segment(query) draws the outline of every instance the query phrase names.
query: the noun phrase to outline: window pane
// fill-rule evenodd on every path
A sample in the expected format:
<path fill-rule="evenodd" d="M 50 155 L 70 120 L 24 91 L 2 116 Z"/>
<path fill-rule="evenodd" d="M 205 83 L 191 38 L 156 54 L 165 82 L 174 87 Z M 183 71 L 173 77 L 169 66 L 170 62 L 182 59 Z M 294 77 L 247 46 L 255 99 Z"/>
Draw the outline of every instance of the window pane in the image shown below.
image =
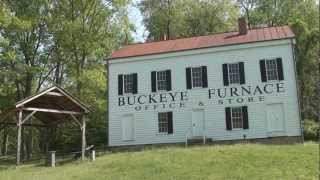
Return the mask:
<path fill-rule="evenodd" d="M 167 133 L 168 131 L 168 117 L 167 112 L 161 112 L 163 113 L 158 113 L 158 127 L 159 133 Z"/>
<path fill-rule="evenodd" d="M 124 93 L 132 93 L 133 91 L 133 74 L 127 74 L 123 76 L 124 80 Z"/>
<path fill-rule="evenodd" d="M 167 78 L 166 71 L 160 71 L 158 72 L 157 73 L 157 89 L 160 90 L 167 90 Z"/>
<path fill-rule="evenodd" d="M 195 87 L 202 87 L 202 68 L 200 67 L 194 67 L 196 68 L 192 68 L 192 86 Z"/>
<path fill-rule="evenodd" d="M 237 63 L 233 64 L 228 64 L 229 74 L 229 80 L 230 84 L 235 84 L 240 83 L 240 77 L 239 64 Z"/>
<path fill-rule="evenodd" d="M 266 60 L 266 65 L 267 79 L 270 80 L 278 80 L 277 66 L 276 59 L 272 59 L 270 60 Z"/>
<path fill-rule="evenodd" d="M 235 129 L 239 128 L 243 128 L 242 110 L 242 108 L 240 107 L 234 107 L 236 108 L 231 108 L 231 112 L 232 124 L 232 128 Z"/>

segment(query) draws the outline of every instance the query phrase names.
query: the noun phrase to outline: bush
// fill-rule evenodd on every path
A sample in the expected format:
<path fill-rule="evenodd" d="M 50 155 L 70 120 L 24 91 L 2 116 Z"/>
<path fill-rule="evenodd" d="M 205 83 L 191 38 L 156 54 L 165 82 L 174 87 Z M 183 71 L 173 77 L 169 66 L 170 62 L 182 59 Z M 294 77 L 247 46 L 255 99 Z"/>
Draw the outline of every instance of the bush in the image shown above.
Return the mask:
<path fill-rule="evenodd" d="M 319 127 L 318 123 L 312 120 L 305 120 L 304 123 L 304 136 L 305 140 L 313 140 L 317 141 L 319 136 Z"/>

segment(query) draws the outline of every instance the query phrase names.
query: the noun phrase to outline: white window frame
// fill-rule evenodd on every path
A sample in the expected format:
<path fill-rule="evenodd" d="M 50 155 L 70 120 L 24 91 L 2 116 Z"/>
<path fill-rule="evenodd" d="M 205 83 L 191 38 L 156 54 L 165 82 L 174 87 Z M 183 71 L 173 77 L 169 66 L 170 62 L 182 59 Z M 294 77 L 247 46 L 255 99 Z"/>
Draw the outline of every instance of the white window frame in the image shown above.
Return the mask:
<path fill-rule="evenodd" d="M 243 118 L 243 114 L 242 107 L 232 107 L 230 108 L 231 110 L 230 114 L 231 118 L 231 124 L 232 130 L 242 130 L 243 128 L 243 123 L 244 119 Z M 234 126 L 233 117 L 234 119 L 233 114 L 234 109 L 240 109 L 240 113 L 241 123 L 241 128 L 237 127 L 238 128 L 234 128 Z M 237 117 L 235 118 L 240 118 L 238 117 Z"/>
<path fill-rule="evenodd" d="M 202 70 L 202 66 L 197 66 L 199 67 L 191 67 L 191 84 L 192 88 L 202 88 L 203 86 L 203 79 L 202 78 L 203 74 Z M 200 76 L 200 82 L 201 86 L 194 86 L 194 84 L 193 73 L 194 69 L 198 69 L 199 68 L 201 73 Z"/>
<path fill-rule="evenodd" d="M 123 74 L 123 94 L 133 94 L 133 83 L 134 85 L 133 79 L 133 75 L 135 74 L 132 73 L 130 74 Z M 132 82 L 131 85 L 131 92 L 126 92 L 126 85 L 125 76 L 130 76 Z"/>
<path fill-rule="evenodd" d="M 267 82 L 278 81 L 279 81 L 278 72 L 278 67 L 277 60 L 276 58 L 273 58 L 269 59 L 265 59 L 265 63 L 266 73 L 265 71 L 266 75 L 266 78 Z M 269 68 L 267 64 L 267 61 L 275 61 L 275 65 L 276 79 L 270 79 L 269 81 L 269 77 L 268 74 Z"/>
<path fill-rule="evenodd" d="M 240 84 L 241 82 L 240 67 L 239 63 L 231 63 L 227 64 L 228 66 L 228 78 L 229 84 Z M 237 82 L 231 82 L 231 74 L 233 75 L 237 74 L 232 72 L 232 74 L 230 70 L 231 68 L 229 67 L 233 65 L 237 65 L 238 69 L 238 73 L 237 73 L 239 81 Z"/>
<path fill-rule="evenodd" d="M 169 119 L 168 116 L 169 112 L 158 112 L 158 133 L 161 134 L 168 134 L 169 126 L 168 127 L 169 123 Z M 160 122 L 160 114 L 165 114 L 166 122 Z M 167 126 L 165 127 L 164 128 L 159 125 L 161 124 L 165 124 Z M 160 132 L 161 128 L 165 130 L 166 131 L 161 131 Z"/>
<path fill-rule="evenodd" d="M 161 91 L 159 92 L 163 91 L 167 91 L 168 87 L 168 79 L 166 70 L 162 70 L 164 71 L 156 71 L 156 87 L 157 91 Z M 165 75 L 165 80 L 161 80 L 161 81 L 165 81 L 166 87 L 165 85 L 165 89 L 159 89 L 159 85 L 158 82 L 159 84 L 158 80 L 159 82 L 158 76 L 159 78 L 158 73 L 164 73 Z"/>

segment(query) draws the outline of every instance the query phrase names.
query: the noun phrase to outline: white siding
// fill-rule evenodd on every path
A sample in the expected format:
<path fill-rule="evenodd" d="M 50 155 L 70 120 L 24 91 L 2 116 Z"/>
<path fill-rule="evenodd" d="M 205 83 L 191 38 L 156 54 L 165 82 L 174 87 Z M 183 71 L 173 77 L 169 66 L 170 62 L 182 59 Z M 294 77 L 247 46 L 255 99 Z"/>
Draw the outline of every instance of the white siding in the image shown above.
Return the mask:
<path fill-rule="evenodd" d="M 245 133 L 248 138 L 263 138 L 267 137 L 266 104 L 273 103 L 284 103 L 285 132 L 287 136 L 300 136 L 300 124 L 298 104 L 291 41 L 286 41 L 277 41 L 261 43 L 255 43 L 247 45 L 240 45 L 181 52 L 177 53 L 173 56 L 169 54 L 130 58 L 127 60 L 121 59 L 112 61 L 109 66 L 109 146 L 148 144 L 182 142 L 185 140 L 185 134 L 191 126 L 192 109 L 204 109 L 205 115 L 205 120 L 204 124 L 208 137 L 214 140 L 224 140 L 241 139 Z M 158 125 L 157 112 L 162 111 L 172 111 L 169 108 L 156 110 L 146 110 L 136 111 L 133 106 L 118 106 L 118 74 L 134 73 L 138 73 L 138 94 L 151 94 L 151 71 L 165 70 L 171 68 L 172 86 L 172 92 L 179 91 L 188 91 L 188 100 L 185 108 L 176 108 L 173 110 L 173 125 L 174 133 L 169 135 L 158 134 Z M 218 105 L 215 99 L 208 99 L 208 89 L 213 88 L 223 88 L 222 63 L 244 62 L 245 69 L 246 85 L 265 85 L 261 81 L 259 59 L 281 57 L 283 63 L 284 81 L 285 93 L 278 94 L 266 95 L 264 102 L 235 104 L 231 105 Z M 239 130 L 227 131 L 225 120 L 225 107 L 230 106 L 241 106 L 248 105 L 249 130 Z M 194 66 L 207 66 L 208 80 L 208 88 L 201 88 L 189 90 L 186 89 L 186 76 L 185 68 Z M 133 114 L 135 127 L 135 137 L 133 141 L 122 141 L 121 126 L 121 117 L 125 114 Z M 205 106 L 201 107 L 197 106 L 199 101 L 204 102 Z"/>

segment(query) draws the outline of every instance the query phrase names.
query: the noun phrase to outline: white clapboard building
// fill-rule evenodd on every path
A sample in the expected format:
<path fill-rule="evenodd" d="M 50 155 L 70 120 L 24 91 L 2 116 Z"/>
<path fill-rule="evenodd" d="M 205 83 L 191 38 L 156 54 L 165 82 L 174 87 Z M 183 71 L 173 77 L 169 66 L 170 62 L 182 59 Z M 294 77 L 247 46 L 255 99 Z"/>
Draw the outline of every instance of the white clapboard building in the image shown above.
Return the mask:
<path fill-rule="evenodd" d="M 114 52 L 108 60 L 108 122 L 109 146 L 135 145 L 169 143 L 182 143 L 189 139 L 203 138 L 215 142 L 227 140 L 256 139 L 277 139 L 273 137 L 297 138 L 301 137 L 301 127 L 296 79 L 294 51 L 294 35 L 289 26 L 259 28 L 248 30 L 244 20 L 239 20 L 239 31 L 202 36 L 127 45 Z"/>

